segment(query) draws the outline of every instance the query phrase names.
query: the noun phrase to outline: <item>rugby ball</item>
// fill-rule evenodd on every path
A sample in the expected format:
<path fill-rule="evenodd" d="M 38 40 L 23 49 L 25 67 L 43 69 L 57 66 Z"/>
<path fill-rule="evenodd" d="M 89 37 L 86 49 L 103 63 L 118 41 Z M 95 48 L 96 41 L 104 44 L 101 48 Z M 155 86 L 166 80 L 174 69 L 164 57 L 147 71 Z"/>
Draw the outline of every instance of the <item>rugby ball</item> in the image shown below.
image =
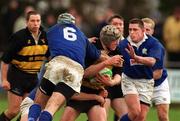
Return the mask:
<path fill-rule="evenodd" d="M 113 74 L 112 71 L 112 70 L 106 67 L 107 68 L 102 69 L 99 73 L 101 75 L 106 75 L 110 77 L 111 79 Z M 96 83 L 94 82 L 98 83 L 100 82 L 95 82 L 97 81 L 93 78 L 91 78 L 90 81 L 92 83 Z"/>
<path fill-rule="evenodd" d="M 110 77 L 112 77 L 112 70 L 108 68 L 106 68 L 102 69 L 99 73 L 101 75 L 106 75 Z"/>

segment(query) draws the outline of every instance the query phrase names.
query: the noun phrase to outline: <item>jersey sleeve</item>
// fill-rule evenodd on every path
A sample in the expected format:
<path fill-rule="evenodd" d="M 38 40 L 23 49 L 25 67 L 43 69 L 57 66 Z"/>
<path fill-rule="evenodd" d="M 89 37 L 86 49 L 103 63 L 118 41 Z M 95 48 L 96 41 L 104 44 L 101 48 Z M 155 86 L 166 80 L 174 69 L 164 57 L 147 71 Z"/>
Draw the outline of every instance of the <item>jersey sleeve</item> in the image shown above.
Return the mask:
<path fill-rule="evenodd" d="M 91 44 L 87 39 L 86 53 L 86 58 L 88 58 L 95 61 L 100 58 L 100 54 L 101 54 L 100 50 L 99 50 L 94 46 L 96 45 Z"/>
<path fill-rule="evenodd" d="M 165 51 L 164 47 L 160 46 L 161 50 L 161 54 L 160 59 L 156 61 L 155 65 L 153 66 L 153 70 L 159 69 L 163 69 L 164 67 L 164 61 Z"/>
<path fill-rule="evenodd" d="M 155 41 L 152 45 L 148 53 L 148 56 L 151 57 L 155 58 L 157 61 L 161 59 L 161 49 L 158 43 L 158 42 Z"/>
<path fill-rule="evenodd" d="M 15 34 L 11 36 L 9 40 L 10 44 L 7 50 L 3 55 L 1 59 L 2 59 L 2 61 L 6 63 L 10 63 L 12 60 L 15 55 L 16 57 L 16 53 L 21 50 L 21 49 L 23 45 L 23 44 L 20 38 Z"/>

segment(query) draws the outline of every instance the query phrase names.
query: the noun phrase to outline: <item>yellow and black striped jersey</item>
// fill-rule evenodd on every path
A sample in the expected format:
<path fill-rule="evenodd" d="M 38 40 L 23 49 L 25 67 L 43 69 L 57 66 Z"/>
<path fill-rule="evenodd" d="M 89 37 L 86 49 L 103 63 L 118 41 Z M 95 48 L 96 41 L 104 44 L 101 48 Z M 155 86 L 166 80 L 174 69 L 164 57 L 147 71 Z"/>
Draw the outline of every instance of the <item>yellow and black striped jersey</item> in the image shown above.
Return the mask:
<path fill-rule="evenodd" d="M 41 31 L 39 37 L 38 43 L 36 43 L 32 35 L 28 29 L 29 28 L 25 28 L 15 33 L 11 36 L 9 41 L 11 43 L 7 51 L 3 54 L 2 59 L 3 62 L 8 63 L 13 65 L 20 70 L 25 72 L 28 73 L 34 74 L 38 72 L 39 72 L 41 66 L 43 62 L 43 60 L 45 60 L 49 57 L 48 44 L 46 36 L 46 32 L 41 29 Z"/>

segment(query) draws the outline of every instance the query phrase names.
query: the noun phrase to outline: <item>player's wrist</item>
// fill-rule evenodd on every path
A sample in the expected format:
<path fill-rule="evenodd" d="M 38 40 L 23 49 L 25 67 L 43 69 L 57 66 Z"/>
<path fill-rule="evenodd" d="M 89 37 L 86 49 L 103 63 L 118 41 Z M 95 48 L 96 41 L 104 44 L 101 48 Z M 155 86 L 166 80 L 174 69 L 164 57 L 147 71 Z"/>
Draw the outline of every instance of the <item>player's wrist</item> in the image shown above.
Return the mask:
<path fill-rule="evenodd" d="M 141 61 L 140 60 L 140 56 L 134 55 L 134 60 L 137 62 Z"/>

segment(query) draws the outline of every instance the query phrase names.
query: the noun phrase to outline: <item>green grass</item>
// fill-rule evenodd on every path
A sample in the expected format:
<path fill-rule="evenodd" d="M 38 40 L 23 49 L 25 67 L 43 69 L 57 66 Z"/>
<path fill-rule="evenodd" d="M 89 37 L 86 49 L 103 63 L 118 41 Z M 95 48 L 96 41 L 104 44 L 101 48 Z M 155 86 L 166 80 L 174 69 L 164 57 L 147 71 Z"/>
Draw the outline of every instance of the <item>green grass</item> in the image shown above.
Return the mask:
<path fill-rule="evenodd" d="M 178 105 L 173 106 L 175 105 L 171 106 L 170 107 L 170 114 L 169 112 L 170 121 L 178 121 L 180 113 L 180 106 Z M 154 108 L 151 108 L 148 114 L 147 121 L 158 121 L 156 111 Z M 0 96 L 0 113 L 6 109 L 7 105 L 7 101 L 5 97 L 1 95 Z M 60 118 L 62 113 L 63 109 L 62 109 L 56 113 L 53 121 L 59 121 Z M 81 114 L 76 121 L 86 121 L 87 119 L 86 114 Z M 108 121 L 113 121 L 113 111 L 111 110 L 110 109 Z M 12 121 L 16 121 L 14 120 L 16 119 L 12 120 Z"/>

